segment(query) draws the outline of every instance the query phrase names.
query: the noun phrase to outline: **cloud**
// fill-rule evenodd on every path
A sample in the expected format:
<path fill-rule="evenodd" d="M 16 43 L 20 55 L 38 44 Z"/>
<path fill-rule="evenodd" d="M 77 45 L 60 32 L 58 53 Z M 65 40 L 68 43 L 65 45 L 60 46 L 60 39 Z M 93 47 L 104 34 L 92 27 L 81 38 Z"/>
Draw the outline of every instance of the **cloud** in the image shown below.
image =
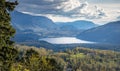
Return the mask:
<path fill-rule="evenodd" d="M 120 19 L 120 16 L 118 16 L 117 19 Z"/>
<path fill-rule="evenodd" d="M 117 10 L 117 15 L 118 15 L 116 19 L 120 20 L 120 9 L 118 12 Z"/>
<path fill-rule="evenodd" d="M 55 22 L 70 22 L 78 20 L 87 20 L 95 22 L 93 23 L 104 24 L 111 21 L 120 20 L 118 19 L 119 17 L 117 16 L 120 16 L 120 4 L 116 3 L 108 3 L 108 0 L 103 1 L 97 0 L 17 0 L 19 1 L 19 5 L 17 6 L 16 10 L 22 12 L 33 15 L 38 16 L 45 16 L 51 19 Z M 110 0 L 111 2 L 113 1 L 111 0 Z M 106 2 L 104 3 L 102 3 L 102 2 Z M 114 0 L 116 1 L 118 0 Z M 100 2 L 101 2 L 100 4 L 99 2 Z"/>
<path fill-rule="evenodd" d="M 17 8 L 17 10 L 21 11 L 34 13 L 44 15 L 51 15 L 64 17 L 75 18 L 81 17 L 82 18 L 92 19 L 101 18 L 105 16 L 106 15 L 104 11 L 101 9 L 99 9 L 96 5 L 95 8 L 91 10 L 89 9 L 89 5 L 87 1 L 83 0 L 20 0 L 20 4 Z"/>
<path fill-rule="evenodd" d="M 111 3 L 120 3 L 120 0 L 86 0 L 93 3 L 108 3 L 106 4 Z"/>

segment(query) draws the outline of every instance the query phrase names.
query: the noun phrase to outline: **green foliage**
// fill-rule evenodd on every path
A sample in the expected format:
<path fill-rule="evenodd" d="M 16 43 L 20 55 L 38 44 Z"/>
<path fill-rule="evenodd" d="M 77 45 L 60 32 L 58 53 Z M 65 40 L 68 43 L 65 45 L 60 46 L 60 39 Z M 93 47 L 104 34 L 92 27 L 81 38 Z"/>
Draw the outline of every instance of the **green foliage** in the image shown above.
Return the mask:
<path fill-rule="evenodd" d="M 35 47 L 31 49 L 31 47 L 23 46 L 17 46 L 17 47 L 19 51 L 19 55 L 21 55 L 21 49 L 23 53 L 22 53 L 23 55 L 19 58 L 17 59 L 21 59 L 17 62 L 18 64 L 17 66 L 19 67 L 18 65 L 20 65 L 22 70 L 19 71 L 24 71 L 26 69 L 29 71 L 66 71 L 70 70 L 75 71 L 120 71 L 120 66 L 119 68 L 120 62 L 120 53 L 118 52 L 111 51 L 105 50 L 97 50 L 85 48 L 75 48 L 71 50 L 67 49 L 69 50 L 58 52 L 48 52 L 50 51 L 43 48 L 35 48 Z M 43 51 L 45 51 L 44 55 L 43 53 L 42 55 Z M 15 66 L 14 68 L 16 68 Z"/>
<path fill-rule="evenodd" d="M 77 57 L 73 59 L 73 56 L 72 59 L 70 54 L 70 57 L 67 58 L 66 62 L 70 63 L 68 64 L 68 68 L 70 68 L 74 71 L 119 71 L 120 69 L 119 64 L 120 66 L 120 53 L 118 52 L 111 51 L 101 50 L 97 50 L 85 48 L 76 48 L 72 50 L 73 55 L 74 53 L 74 58 L 75 56 Z M 80 56 L 79 58 L 79 54 L 80 54 L 82 53 L 82 56 L 83 56 L 84 54 L 84 57 L 82 57 L 81 58 L 81 54 Z"/>
<path fill-rule="evenodd" d="M 51 58 L 51 56 L 43 55 L 42 55 L 35 50 L 33 49 L 27 49 L 24 53 L 23 51 L 23 55 L 21 56 L 18 56 L 17 61 L 18 59 L 17 63 L 14 63 L 12 69 L 13 70 L 23 71 L 27 69 L 29 71 L 49 71 L 47 70 L 52 71 L 61 71 L 61 67 L 60 66 L 54 58 Z M 19 55 L 21 54 L 21 51 L 19 51 Z M 41 49 L 40 50 L 42 53 Z"/>
<path fill-rule="evenodd" d="M 0 44 L 1 46 L 0 47 L 10 47 L 11 46 L 13 42 L 11 41 L 10 40 L 11 36 L 13 36 L 15 32 L 15 31 L 10 24 L 11 19 L 10 16 L 9 12 L 14 10 L 14 8 L 17 4 L 17 2 L 7 2 L 4 0 L 0 0 Z"/>
<path fill-rule="evenodd" d="M 84 48 L 77 48 L 70 50 L 69 49 L 63 52 L 53 52 L 52 50 L 48 50 L 43 48 L 38 48 L 32 47 L 32 48 L 24 46 L 25 47 L 20 46 L 19 48 L 13 48 L 13 41 L 10 40 L 10 38 L 14 35 L 15 31 L 13 27 L 10 24 L 10 20 L 11 20 L 10 16 L 10 12 L 14 10 L 15 6 L 18 4 L 17 1 L 13 2 L 6 2 L 6 0 L 0 0 L 0 71 L 70 71 L 68 70 L 75 71 L 120 71 L 120 53 L 118 52 L 101 50 L 97 50 Z"/>
<path fill-rule="evenodd" d="M 70 54 L 71 58 L 84 58 L 86 56 L 82 53 L 80 53 L 71 55 Z"/>
<path fill-rule="evenodd" d="M 0 70 L 5 71 L 9 71 L 10 68 L 12 63 L 13 63 L 14 60 L 17 54 L 17 53 L 16 49 L 12 48 L 13 46 L 13 41 L 10 40 L 10 38 L 14 35 L 15 31 L 10 24 L 10 20 L 11 20 L 9 12 L 14 10 L 15 6 L 17 5 L 17 1 L 15 2 L 6 2 L 6 0 L 0 0 Z"/>

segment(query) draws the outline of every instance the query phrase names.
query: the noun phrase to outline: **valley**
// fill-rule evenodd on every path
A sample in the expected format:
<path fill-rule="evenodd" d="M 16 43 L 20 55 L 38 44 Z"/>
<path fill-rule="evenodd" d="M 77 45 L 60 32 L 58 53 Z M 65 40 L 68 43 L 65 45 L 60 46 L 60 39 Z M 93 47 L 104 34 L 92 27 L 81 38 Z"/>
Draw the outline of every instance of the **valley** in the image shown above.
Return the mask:
<path fill-rule="evenodd" d="M 0 0 L 0 71 L 120 71 L 120 5 L 120 1 L 116 0 L 103 0 L 105 1 L 99 0 Z"/>
<path fill-rule="evenodd" d="M 65 50 L 67 48 L 72 48 L 80 46 L 83 47 L 99 49 L 110 50 L 120 51 L 120 41 L 119 36 L 120 30 L 119 32 L 120 26 L 119 21 L 115 22 L 111 22 L 109 25 L 109 23 L 105 25 L 101 25 L 101 26 L 95 24 L 89 21 L 82 21 L 68 22 L 64 23 L 60 22 L 55 23 L 51 20 L 45 17 L 39 16 L 33 16 L 16 11 L 15 11 L 10 15 L 15 19 L 12 19 L 12 24 L 16 30 L 16 33 L 14 38 L 12 38 L 16 43 L 17 44 L 27 45 L 31 46 L 44 47 L 46 48 L 56 50 L 54 51 Z M 95 42 L 93 43 L 91 45 L 91 42 Z M 28 20 L 23 20 L 26 19 Z M 25 18 L 22 18 L 23 17 Z M 40 40 L 42 41 L 39 41 Z"/>

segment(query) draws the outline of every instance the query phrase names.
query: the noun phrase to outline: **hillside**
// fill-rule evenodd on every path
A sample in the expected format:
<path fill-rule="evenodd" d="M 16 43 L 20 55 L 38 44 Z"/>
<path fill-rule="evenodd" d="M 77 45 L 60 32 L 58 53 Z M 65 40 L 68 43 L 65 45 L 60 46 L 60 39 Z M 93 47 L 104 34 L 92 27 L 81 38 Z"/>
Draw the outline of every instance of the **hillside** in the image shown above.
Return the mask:
<path fill-rule="evenodd" d="M 115 21 L 117 22 L 111 22 L 107 24 L 94 28 L 87 30 L 83 32 L 76 36 L 80 39 L 83 39 L 84 40 L 96 42 L 101 43 L 116 44 L 120 44 L 120 38 L 119 40 L 120 32 L 120 21 Z"/>
<path fill-rule="evenodd" d="M 99 25 L 92 23 L 94 22 L 89 21 L 79 20 L 78 21 L 70 22 L 59 22 L 56 24 L 62 27 L 60 28 L 64 28 L 64 26 L 69 26 L 73 28 L 70 29 L 75 29 L 73 27 L 75 27 L 77 29 L 81 30 L 85 30 L 96 27 Z"/>
<path fill-rule="evenodd" d="M 55 25 L 52 20 L 51 20 L 46 17 L 40 16 L 34 16 L 27 14 L 22 13 L 17 11 L 15 11 L 11 13 L 12 21 L 12 25 L 18 30 L 31 30 L 35 32 L 38 32 L 42 30 L 48 30 L 55 29 Z"/>
<path fill-rule="evenodd" d="M 46 17 L 40 16 L 34 16 L 27 14 L 22 13 L 22 12 L 15 11 L 11 13 L 12 21 L 12 23 L 11 21 L 13 27 L 16 29 L 16 33 L 14 38 L 13 39 L 14 41 L 19 42 L 32 41 L 36 41 L 41 38 L 50 37 L 73 37 L 77 35 L 81 32 L 90 27 L 93 28 L 91 27 L 95 27 L 95 24 L 91 22 L 85 21 L 77 21 L 72 23 L 72 22 L 70 23 L 69 21 L 69 25 L 67 22 L 67 24 L 63 23 L 66 25 L 60 24 L 59 25 L 53 22 L 53 21 Z M 84 27 L 81 26 L 83 25 Z"/>
<path fill-rule="evenodd" d="M 14 38 L 12 39 L 16 41 L 16 42 L 31 41 L 37 40 L 41 37 L 43 37 L 47 34 L 46 33 L 52 33 L 50 32 L 56 29 L 56 25 L 54 24 L 52 20 L 48 19 L 47 17 L 39 16 L 34 16 L 27 14 L 22 13 L 17 11 L 15 11 L 11 13 L 12 21 L 13 22 L 11 22 L 13 27 L 16 29 L 16 33 Z M 49 29 L 49 32 L 48 31 Z"/>
<path fill-rule="evenodd" d="M 120 53 L 118 52 L 111 51 L 105 50 L 98 50 L 85 48 L 79 47 L 75 48 L 70 50 L 71 49 L 66 49 L 66 51 L 54 52 L 53 50 L 49 50 L 44 48 L 40 48 L 24 46 L 16 45 L 15 49 L 16 48 L 17 48 L 19 56 L 17 59 L 20 59 L 16 62 L 18 63 L 13 63 L 12 66 L 14 70 L 19 70 L 36 71 L 49 71 L 47 70 L 52 71 L 70 71 L 68 70 L 77 71 L 119 71 L 120 69 L 119 63 L 120 61 L 119 62 L 120 57 Z"/>

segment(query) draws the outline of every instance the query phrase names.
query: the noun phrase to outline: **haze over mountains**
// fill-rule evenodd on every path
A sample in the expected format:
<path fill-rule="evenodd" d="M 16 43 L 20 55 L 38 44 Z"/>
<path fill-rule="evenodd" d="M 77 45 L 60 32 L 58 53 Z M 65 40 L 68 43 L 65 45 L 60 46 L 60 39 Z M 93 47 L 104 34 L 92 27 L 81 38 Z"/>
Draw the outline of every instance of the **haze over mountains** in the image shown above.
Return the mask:
<path fill-rule="evenodd" d="M 48 29 L 49 30 L 57 28 L 54 26 L 57 26 L 53 23 L 54 22 L 46 17 L 40 16 L 33 16 L 28 14 L 24 14 L 20 12 L 16 11 L 15 11 L 11 14 L 12 18 L 12 25 L 18 30 L 24 31 L 25 30 L 29 30 L 27 29 L 34 31 L 34 32 L 38 32 L 42 30 L 43 32 L 43 30 L 47 30 Z"/>
<path fill-rule="evenodd" d="M 90 41 L 100 43 L 116 44 L 120 44 L 120 38 L 119 40 L 120 32 L 120 21 L 115 22 L 111 22 L 107 24 L 100 26 L 97 25 L 92 22 L 88 21 L 78 20 L 80 21 L 68 22 L 58 22 L 56 23 L 49 19 L 49 18 L 41 16 L 34 16 L 27 14 L 22 13 L 17 11 L 14 11 L 11 15 L 13 19 L 12 20 L 12 24 L 17 31 L 16 36 L 15 34 L 14 40 L 18 42 L 31 41 L 38 41 L 38 39 L 42 38 L 46 38 L 53 37 L 51 38 L 62 37 L 76 37 L 83 40 L 88 41 Z"/>
<path fill-rule="evenodd" d="M 17 32 L 14 39 L 17 41 L 23 41 L 36 40 L 40 38 L 47 37 L 60 37 L 64 36 L 68 37 L 66 36 L 72 37 L 77 35 L 81 32 L 87 29 L 89 29 L 97 26 L 97 25 L 89 21 L 79 21 L 64 23 L 54 23 L 53 21 L 46 17 L 40 16 L 34 16 L 27 14 L 22 13 L 17 11 L 13 11 L 15 12 L 11 13 L 12 19 L 12 24 L 17 31 Z"/>
<path fill-rule="evenodd" d="M 77 36 L 79 39 L 90 41 L 101 43 L 115 44 L 119 44 L 120 46 L 120 37 L 119 39 L 120 35 L 120 21 L 115 21 L 117 22 L 111 22 L 107 24 L 94 28 L 84 31 Z"/>
<path fill-rule="evenodd" d="M 12 20 L 12 24 L 13 26 L 16 30 L 17 31 L 14 39 L 16 40 L 14 41 L 22 41 L 33 40 L 37 40 L 41 35 L 42 37 L 42 32 L 45 32 L 49 30 L 49 31 L 55 29 L 55 24 L 49 19 L 45 17 L 41 16 L 37 17 L 39 16 L 33 16 L 26 14 L 21 13 L 16 11 L 15 10 L 12 14 L 11 12 Z"/>
<path fill-rule="evenodd" d="M 98 25 L 93 23 L 93 22 L 81 20 L 77 21 L 71 22 L 64 22 L 66 23 L 62 22 L 57 23 L 58 25 L 62 27 L 72 26 L 74 26 L 70 28 L 73 29 L 73 27 L 80 30 L 85 30 L 95 27 L 99 26 Z"/>

